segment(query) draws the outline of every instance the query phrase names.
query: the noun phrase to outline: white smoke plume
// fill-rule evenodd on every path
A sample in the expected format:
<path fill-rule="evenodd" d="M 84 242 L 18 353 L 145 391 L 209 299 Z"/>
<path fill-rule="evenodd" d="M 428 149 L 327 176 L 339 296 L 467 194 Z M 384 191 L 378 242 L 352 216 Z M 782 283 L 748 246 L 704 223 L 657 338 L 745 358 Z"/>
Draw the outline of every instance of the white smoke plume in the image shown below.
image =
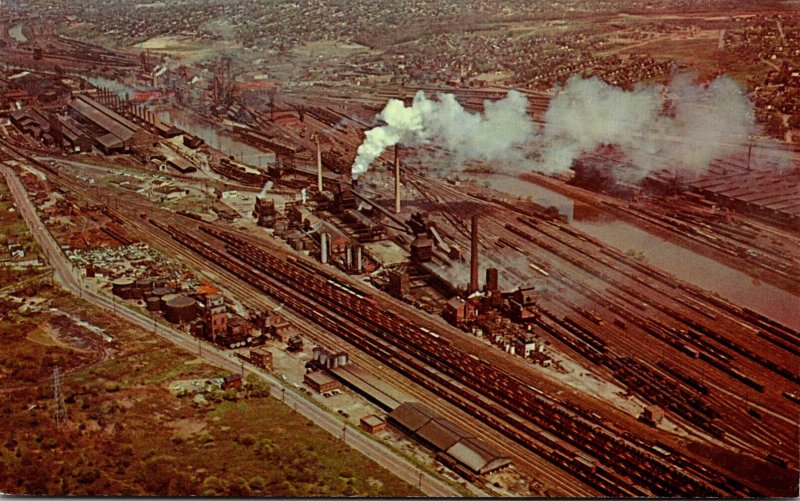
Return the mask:
<path fill-rule="evenodd" d="M 273 181 L 269 180 L 268 180 L 263 187 L 261 191 L 257 196 L 257 198 L 264 199 L 269 191 L 272 189 L 273 185 Z"/>
<path fill-rule="evenodd" d="M 740 151 L 750 142 L 750 135 L 756 132 L 754 110 L 743 88 L 726 76 L 719 77 L 705 86 L 695 85 L 689 76 L 677 76 L 666 86 L 638 86 L 631 92 L 609 85 L 596 78 L 572 77 L 551 102 L 545 116 L 546 125 L 540 141 L 545 145 L 539 168 L 544 171 L 559 172 L 570 168 L 574 160 L 584 153 L 590 153 L 601 145 L 616 145 L 636 168 L 634 177 L 643 177 L 653 171 L 664 168 L 699 174 L 705 172 L 712 160 Z"/>
<path fill-rule="evenodd" d="M 485 101 L 483 114 L 467 112 L 452 94 L 438 94 L 438 100 L 430 100 L 419 90 L 409 108 L 401 100 L 391 99 L 377 117 L 386 124 L 366 131 L 364 142 L 359 146 L 352 170 L 354 180 L 366 172 L 377 157 L 387 148 L 397 144 L 416 145 L 430 143 L 450 151 L 458 163 L 468 160 L 507 160 L 521 157 L 521 153 L 516 148 L 523 145 L 532 138 L 535 130 L 532 119 L 527 113 L 527 98 L 519 92 L 510 91 L 506 97 L 495 102 Z"/>

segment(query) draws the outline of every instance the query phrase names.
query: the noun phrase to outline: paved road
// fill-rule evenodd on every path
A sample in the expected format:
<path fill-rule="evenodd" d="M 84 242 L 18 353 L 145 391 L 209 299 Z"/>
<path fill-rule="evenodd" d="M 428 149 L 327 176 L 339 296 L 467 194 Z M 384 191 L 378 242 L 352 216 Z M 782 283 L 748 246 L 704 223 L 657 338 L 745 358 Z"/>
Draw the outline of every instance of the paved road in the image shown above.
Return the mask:
<path fill-rule="evenodd" d="M 410 484 L 418 487 L 426 495 L 437 497 L 451 497 L 460 495 L 450 485 L 421 470 L 397 452 L 322 408 L 315 402 L 296 392 L 284 382 L 270 374 L 206 343 L 201 348 L 196 339 L 183 332 L 161 324 L 154 318 L 85 288 L 78 273 L 61 250 L 59 245 L 41 222 L 20 180 L 9 166 L 1 165 L 0 170 L 5 178 L 19 211 L 54 270 L 54 279 L 68 291 L 99 307 L 112 311 L 117 315 L 156 334 L 189 352 L 197 354 L 211 364 L 233 372 L 255 373 L 269 382 L 272 396 L 281 400 L 296 411 L 377 463 Z"/>

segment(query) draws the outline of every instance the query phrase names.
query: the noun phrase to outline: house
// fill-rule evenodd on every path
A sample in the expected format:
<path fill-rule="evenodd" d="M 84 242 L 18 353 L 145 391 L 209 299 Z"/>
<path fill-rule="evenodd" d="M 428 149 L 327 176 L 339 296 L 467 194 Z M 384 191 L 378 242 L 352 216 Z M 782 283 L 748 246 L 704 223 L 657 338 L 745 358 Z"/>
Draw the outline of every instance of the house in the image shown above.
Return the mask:
<path fill-rule="evenodd" d="M 221 387 L 223 390 L 227 390 L 231 388 L 238 389 L 242 386 L 243 379 L 241 374 L 235 374 L 228 376 L 224 377 Z"/>

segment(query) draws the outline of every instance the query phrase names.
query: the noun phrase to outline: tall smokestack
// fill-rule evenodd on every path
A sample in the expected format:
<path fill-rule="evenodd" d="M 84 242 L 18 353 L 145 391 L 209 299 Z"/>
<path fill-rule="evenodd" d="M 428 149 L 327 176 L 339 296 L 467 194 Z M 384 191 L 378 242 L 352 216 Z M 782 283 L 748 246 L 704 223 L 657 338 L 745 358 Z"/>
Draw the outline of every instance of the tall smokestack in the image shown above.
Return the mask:
<path fill-rule="evenodd" d="M 478 271 L 479 267 L 478 252 L 478 214 L 472 216 L 471 225 L 471 243 L 470 266 L 470 279 L 468 293 L 471 294 L 478 291 L 479 287 L 479 282 Z"/>
<path fill-rule="evenodd" d="M 327 264 L 328 258 L 328 234 L 323 232 L 320 236 L 321 240 L 321 260 L 322 264 Z"/>
<path fill-rule="evenodd" d="M 322 168 L 321 153 L 318 134 L 317 136 L 316 133 L 314 137 L 316 148 L 317 169 L 317 173 L 318 191 L 321 193 L 323 190 L 323 173 Z"/>
<path fill-rule="evenodd" d="M 747 167 L 747 171 L 750 171 L 751 169 L 751 160 L 753 144 L 751 143 L 748 148 Z"/>
<path fill-rule="evenodd" d="M 395 213 L 398 214 L 401 212 L 400 194 L 400 171 L 399 150 L 399 146 L 400 145 L 396 144 L 394 150 L 394 165 L 395 187 Z"/>

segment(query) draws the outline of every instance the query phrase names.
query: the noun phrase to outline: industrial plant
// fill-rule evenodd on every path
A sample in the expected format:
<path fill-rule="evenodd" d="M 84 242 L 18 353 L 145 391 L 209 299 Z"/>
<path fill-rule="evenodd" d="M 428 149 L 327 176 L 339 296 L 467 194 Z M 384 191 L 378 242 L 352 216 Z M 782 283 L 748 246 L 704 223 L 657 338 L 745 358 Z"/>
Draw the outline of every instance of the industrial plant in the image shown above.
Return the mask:
<path fill-rule="evenodd" d="M 780 2 L 634 2 L 624 9 L 591 0 L 556 1 L 557 16 L 539 2 L 451 3 L 376 5 L 377 18 L 355 5 L 271 7 L 250 1 L 123 4 L 86 1 L 86 11 L 42 0 L 19 0 L 0 7 L 0 150 L 4 236 L 0 266 L 0 331 L 7 339 L 9 427 L 0 427 L 0 491 L 16 495 L 231 496 L 797 497 L 800 397 L 800 100 L 800 15 Z M 108 447 L 107 460 L 79 451 Z M 434 19 L 417 26 L 407 20 L 422 14 Z"/>

